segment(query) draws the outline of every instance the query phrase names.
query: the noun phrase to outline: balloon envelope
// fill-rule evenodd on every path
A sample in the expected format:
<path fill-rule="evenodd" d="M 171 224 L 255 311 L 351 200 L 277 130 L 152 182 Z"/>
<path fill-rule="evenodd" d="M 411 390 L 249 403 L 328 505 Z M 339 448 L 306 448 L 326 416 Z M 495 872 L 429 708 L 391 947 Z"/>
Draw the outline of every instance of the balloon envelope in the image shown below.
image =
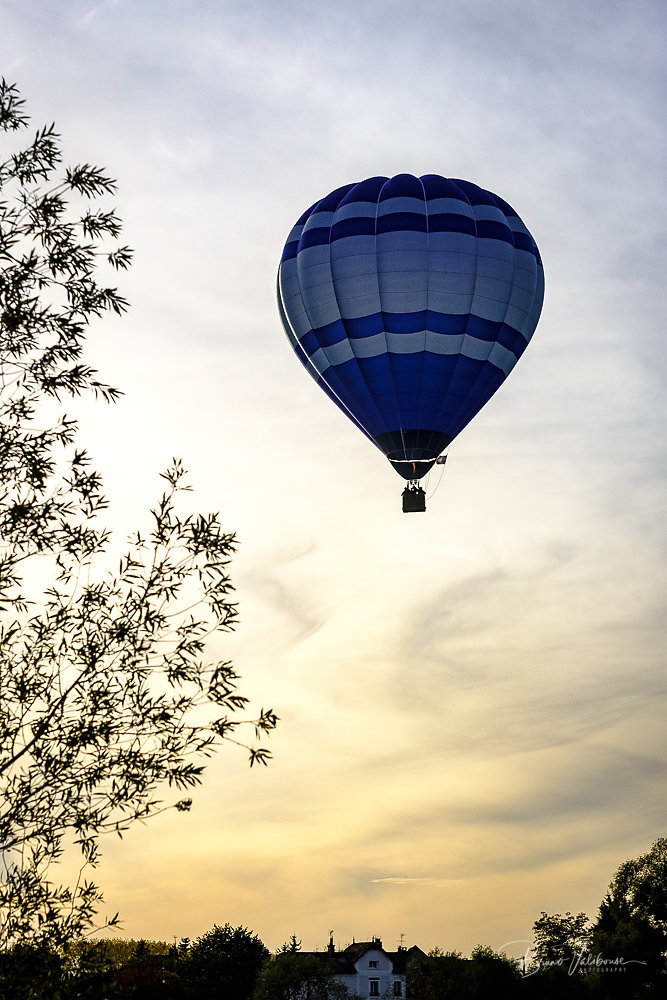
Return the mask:
<path fill-rule="evenodd" d="M 408 480 L 420 478 L 502 384 L 527 346 L 540 316 L 544 287 L 542 263 L 536 243 L 514 210 L 497 196 L 469 182 L 432 175 L 375 177 L 339 188 L 308 209 L 296 223 L 286 242 L 278 274 L 279 308 L 287 336 L 297 356 L 324 391 L 388 458 L 397 472 Z"/>

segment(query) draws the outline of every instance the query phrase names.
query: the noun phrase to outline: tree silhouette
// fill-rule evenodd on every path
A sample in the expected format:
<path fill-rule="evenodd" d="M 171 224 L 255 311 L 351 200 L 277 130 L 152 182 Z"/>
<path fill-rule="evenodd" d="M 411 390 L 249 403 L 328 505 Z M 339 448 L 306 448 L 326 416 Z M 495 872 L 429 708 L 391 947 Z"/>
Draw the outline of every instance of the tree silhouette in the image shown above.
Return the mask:
<path fill-rule="evenodd" d="M 201 1000 L 215 1000 L 219 997 L 232 997 L 236 1000 L 250 1000 L 262 965 L 270 953 L 258 937 L 244 927 L 234 928 L 228 923 L 221 927 L 216 925 L 195 941 L 181 962 L 181 976 L 191 994 Z"/>
<path fill-rule="evenodd" d="M 112 572 L 107 555 L 110 535 L 98 520 L 106 507 L 101 478 L 77 442 L 77 423 L 61 411 L 62 399 L 91 394 L 110 402 L 119 396 L 83 359 L 89 324 L 109 313 L 122 314 L 127 304 L 108 279 L 131 263 L 131 250 L 119 243 L 120 223 L 113 210 L 93 204 L 115 191 L 115 182 L 101 170 L 88 164 L 61 169 L 60 137 L 50 125 L 37 131 L 29 146 L 8 151 L 0 166 L 0 659 L 0 853 L 0 948 L 18 944 L 60 949 L 92 927 L 102 896 L 86 871 L 96 864 L 101 834 L 122 832 L 166 808 L 158 790 L 170 787 L 174 807 L 187 811 L 191 800 L 183 795 L 200 783 L 205 761 L 225 740 L 238 741 L 237 727 L 245 722 L 247 699 L 237 692 L 238 675 L 229 661 L 208 662 L 205 645 L 210 632 L 232 630 L 238 618 L 228 566 L 236 545 L 234 534 L 223 529 L 218 516 L 179 512 L 187 484 L 180 460 L 163 474 L 166 489 Z M 28 123 L 18 91 L 3 80 L 0 84 L 0 130 L 9 146 Z M 74 845 L 80 852 L 82 869 L 71 885 L 53 881 L 53 865 Z M 258 738 L 274 728 L 277 716 L 269 709 L 248 722 Z M 268 750 L 248 745 L 251 763 L 267 763 Z"/>
<path fill-rule="evenodd" d="M 326 953 L 322 953 L 322 960 L 314 954 L 305 954 L 289 947 L 266 960 L 260 973 L 252 1000 L 346 1000 L 351 996 L 346 986 L 336 980 L 326 960 Z"/>
<path fill-rule="evenodd" d="M 593 972 L 601 996 L 608 997 L 662 996 L 667 978 L 667 839 L 659 838 L 647 853 L 620 865 L 611 881 L 608 891 L 600 906 L 591 937 L 591 950 L 598 960 Z"/>

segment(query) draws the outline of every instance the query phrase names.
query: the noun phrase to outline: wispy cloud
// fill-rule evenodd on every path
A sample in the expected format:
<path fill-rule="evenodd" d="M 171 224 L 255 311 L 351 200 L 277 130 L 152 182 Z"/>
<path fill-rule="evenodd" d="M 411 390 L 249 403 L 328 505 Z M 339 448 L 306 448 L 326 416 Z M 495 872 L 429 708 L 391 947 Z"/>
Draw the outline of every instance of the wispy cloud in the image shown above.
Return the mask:
<path fill-rule="evenodd" d="M 75 2 L 67 8 L 15 0 L 3 6 L 2 56 L 18 72 L 36 122 L 57 120 L 71 157 L 105 163 L 120 182 L 119 209 L 138 260 L 124 287 L 134 307 L 122 324 L 96 331 L 90 349 L 105 377 L 128 392 L 113 414 L 85 409 L 85 436 L 104 472 L 121 529 L 149 504 L 162 456 L 183 453 L 204 508 L 220 509 L 243 541 L 233 566 L 242 625 L 212 652 L 233 656 L 247 689 L 282 715 L 272 766 L 259 775 L 231 756 L 213 761 L 191 817 L 170 818 L 109 848 L 107 896 L 137 937 L 200 933 L 217 920 L 250 925 L 275 948 L 293 931 L 309 946 L 335 922 L 342 936 L 378 931 L 454 948 L 518 936 L 543 907 L 592 910 L 616 862 L 644 849 L 661 830 L 664 799 L 665 495 L 664 213 L 663 5 L 657 0 L 596 4 L 477 0 L 457 5 L 394 1 L 269 4 Z M 497 191 L 520 211 L 543 251 L 547 280 L 544 313 L 533 342 L 508 382 L 460 438 L 425 516 L 402 517 L 399 480 L 291 358 L 275 309 L 275 271 L 289 227 L 312 201 L 351 179 L 408 169 L 467 177 Z"/>
<path fill-rule="evenodd" d="M 369 880 L 375 884 L 398 885 L 429 886 L 439 886 L 448 885 L 457 880 L 453 879 L 445 879 L 428 877 L 387 876 L 389 877 L 377 878 Z"/>

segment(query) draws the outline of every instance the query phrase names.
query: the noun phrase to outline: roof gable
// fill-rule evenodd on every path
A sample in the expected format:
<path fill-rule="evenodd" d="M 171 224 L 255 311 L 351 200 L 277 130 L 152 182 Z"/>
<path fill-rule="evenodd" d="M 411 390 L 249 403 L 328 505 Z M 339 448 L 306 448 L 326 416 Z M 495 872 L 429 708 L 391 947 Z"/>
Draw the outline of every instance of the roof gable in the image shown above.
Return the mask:
<path fill-rule="evenodd" d="M 367 942 L 354 942 L 341 951 L 335 951 L 332 942 L 326 952 L 307 953 L 313 955 L 328 966 L 335 975 L 355 975 L 361 970 L 358 966 L 365 956 L 375 952 L 378 956 L 384 956 L 392 968 L 392 974 L 399 975 L 405 975 L 407 964 L 414 956 L 426 954 L 416 945 L 408 949 L 400 948 L 396 951 L 389 952 L 384 949 L 380 940 L 375 939 Z"/>

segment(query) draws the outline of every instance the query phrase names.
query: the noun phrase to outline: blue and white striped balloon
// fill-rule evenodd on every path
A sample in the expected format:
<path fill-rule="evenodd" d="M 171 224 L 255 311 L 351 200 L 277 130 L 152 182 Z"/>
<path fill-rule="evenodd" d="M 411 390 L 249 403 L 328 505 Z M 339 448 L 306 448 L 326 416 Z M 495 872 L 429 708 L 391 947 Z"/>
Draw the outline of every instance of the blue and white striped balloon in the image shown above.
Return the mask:
<path fill-rule="evenodd" d="M 401 174 L 391 178 L 375 177 L 339 188 L 306 211 L 291 232 L 284 249 L 278 276 L 278 298 L 282 321 L 295 354 L 326 393 L 387 457 L 398 473 L 408 480 L 418 480 L 502 384 L 526 348 L 540 316 L 544 286 L 543 269 L 536 243 L 514 210 L 497 196 L 469 182 L 428 175 Z"/>

